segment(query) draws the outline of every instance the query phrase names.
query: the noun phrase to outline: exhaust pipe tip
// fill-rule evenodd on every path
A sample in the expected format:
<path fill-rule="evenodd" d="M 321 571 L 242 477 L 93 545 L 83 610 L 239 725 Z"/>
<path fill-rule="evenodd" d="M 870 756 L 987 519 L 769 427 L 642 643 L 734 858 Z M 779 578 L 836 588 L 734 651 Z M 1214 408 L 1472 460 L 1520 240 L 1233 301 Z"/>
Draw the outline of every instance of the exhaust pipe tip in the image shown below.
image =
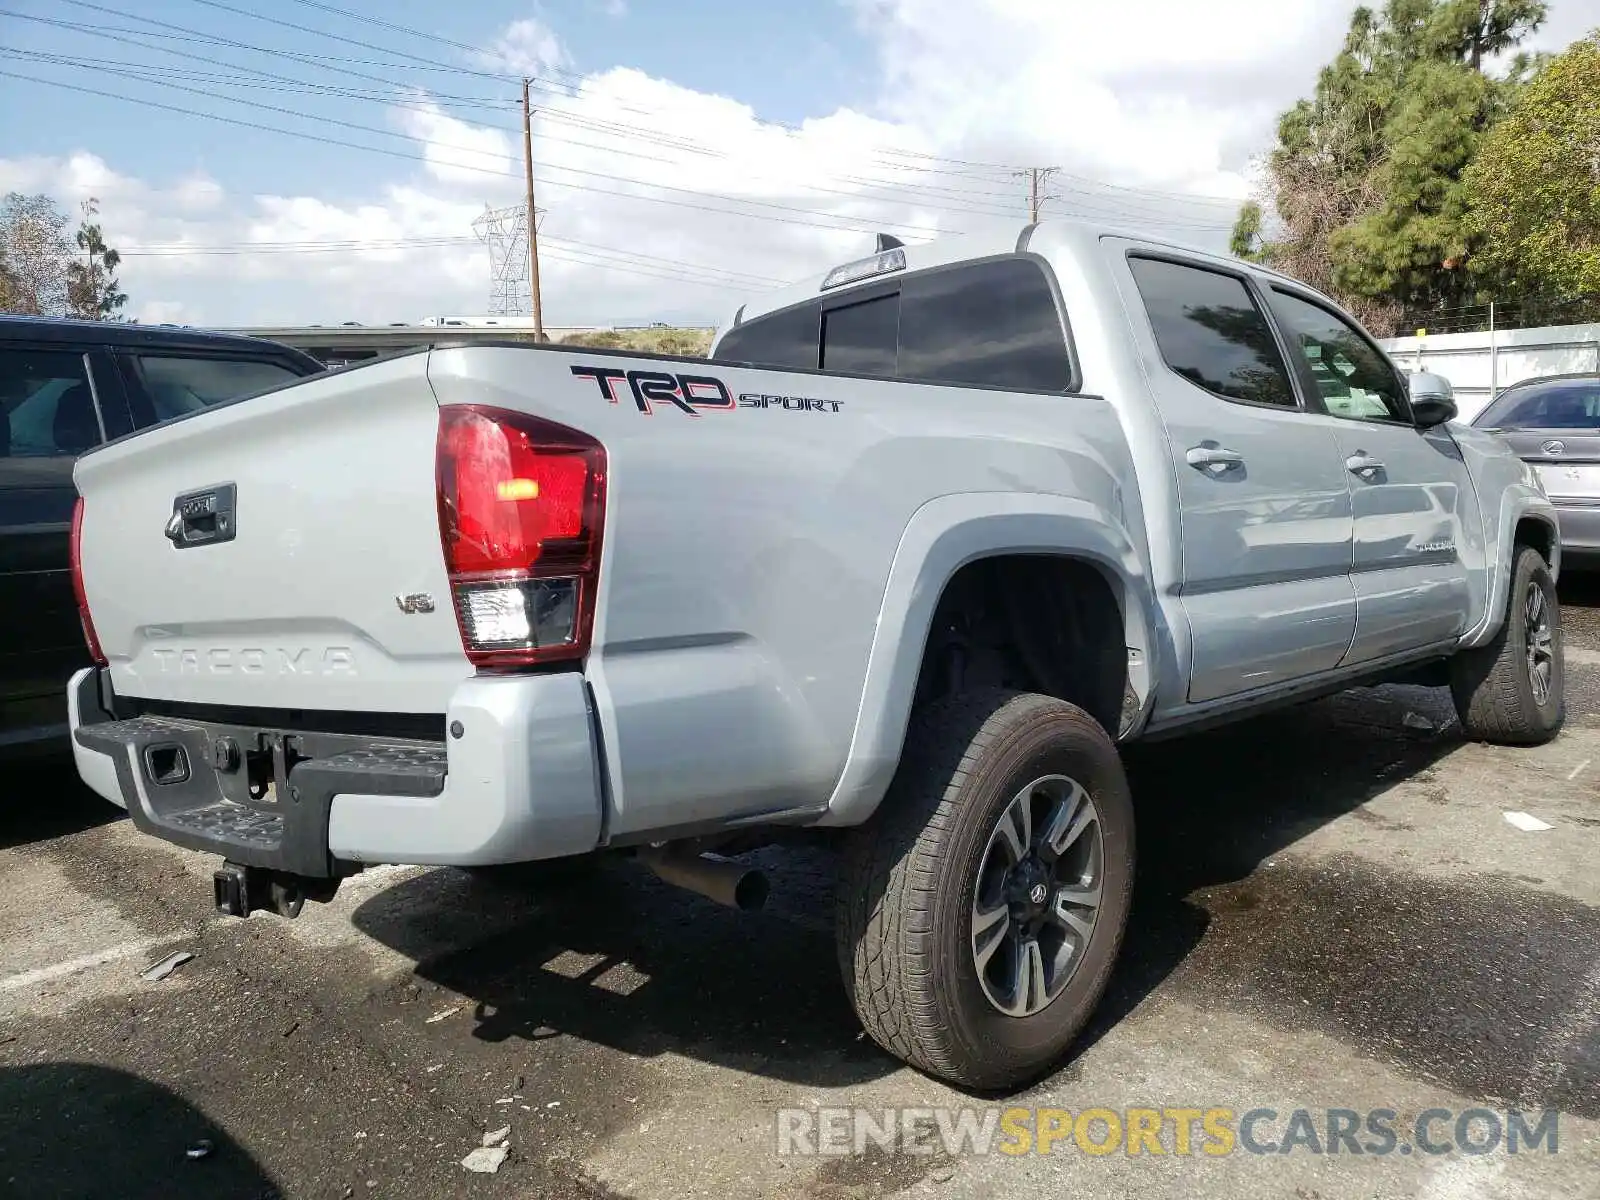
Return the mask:
<path fill-rule="evenodd" d="M 746 869 L 735 884 L 733 894 L 735 907 L 742 911 L 756 911 L 763 908 L 770 893 L 770 885 L 766 874 L 757 868 Z"/>
<path fill-rule="evenodd" d="M 723 905 L 743 911 L 755 911 L 764 907 L 770 892 L 770 885 L 765 873 L 759 869 L 711 855 L 695 855 L 662 847 L 652 847 L 639 853 L 639 857 L 654 874 L 665 882 L 694 892 Z"/>

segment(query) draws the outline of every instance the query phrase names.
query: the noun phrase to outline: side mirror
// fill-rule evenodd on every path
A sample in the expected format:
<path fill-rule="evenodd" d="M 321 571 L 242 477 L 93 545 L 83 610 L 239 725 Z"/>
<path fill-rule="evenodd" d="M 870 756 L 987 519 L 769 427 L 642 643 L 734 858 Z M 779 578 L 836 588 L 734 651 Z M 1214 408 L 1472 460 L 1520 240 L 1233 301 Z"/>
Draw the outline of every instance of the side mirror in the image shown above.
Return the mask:
<path fill-rule="evenodd" d="M 1450 421 L 1459 414 L 1453 399 L 1453 390 L 1449 381 L 1441 375 L 1418 371 L 1408 377 L 1410 397 L 1414 419 L 1418 428 L 1425 429 L 1432 428 Z"/>

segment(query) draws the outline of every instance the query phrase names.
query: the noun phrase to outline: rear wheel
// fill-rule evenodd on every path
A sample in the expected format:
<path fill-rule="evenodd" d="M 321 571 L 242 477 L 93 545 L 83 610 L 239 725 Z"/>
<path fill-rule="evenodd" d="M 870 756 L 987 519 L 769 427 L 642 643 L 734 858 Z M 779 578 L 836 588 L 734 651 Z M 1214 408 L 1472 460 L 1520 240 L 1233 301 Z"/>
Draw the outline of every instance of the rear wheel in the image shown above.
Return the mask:
<path fill-rule="evenodd" d="M 1101 998 L 1115 960 L 1128 914 L 1134 863 L 1133 813 L 1120 758 L 1106 730 L 1079 708 L 1045 696 L 985 688 L 934 704 L 915 719 L 895 781 L 874 819 L 853 833 L 845 855 L 837 911 L 839 954 L 847 988 L 866 1031 L 884 1048 L 929 1073 L 970 1088 L 1016 1086 L 1041 1074 L 1067 1050 Z"/>
<path fill-rule="evenodd" d="M 1561 729 L 1565 713 L 1560 609 L 1554 581 L 1542 556 L 1532 547 L 1518 546 L 1513 564 L 1508 609 L 1501 630 L 1489 644 L 1459 653 L 1451 664 L 1451 690 L 1465 734 L 1476 740 L 1513 745 L 1539 744 L 1551 740 Z"/>

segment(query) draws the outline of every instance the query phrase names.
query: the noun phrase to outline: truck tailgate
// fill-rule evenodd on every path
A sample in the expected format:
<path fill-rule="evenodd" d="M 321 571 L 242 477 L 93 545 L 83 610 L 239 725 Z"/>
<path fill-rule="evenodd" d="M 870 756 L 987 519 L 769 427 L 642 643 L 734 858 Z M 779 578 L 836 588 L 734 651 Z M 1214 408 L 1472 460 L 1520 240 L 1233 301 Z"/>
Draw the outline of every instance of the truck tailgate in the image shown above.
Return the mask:
<path fill-rule="evenodd" d="M 210 705 L 281 709 L 443 713 L 453 688 L 473 672 L 462 650 L 438 530 L 435 473 L 438 407 L 427 379 L 427 355 L 416 354 L 310 380 L 161 427 L 86 455 L 74 475 L 83 503 L 81 553 L 86 599 L 118 695 Z"/>

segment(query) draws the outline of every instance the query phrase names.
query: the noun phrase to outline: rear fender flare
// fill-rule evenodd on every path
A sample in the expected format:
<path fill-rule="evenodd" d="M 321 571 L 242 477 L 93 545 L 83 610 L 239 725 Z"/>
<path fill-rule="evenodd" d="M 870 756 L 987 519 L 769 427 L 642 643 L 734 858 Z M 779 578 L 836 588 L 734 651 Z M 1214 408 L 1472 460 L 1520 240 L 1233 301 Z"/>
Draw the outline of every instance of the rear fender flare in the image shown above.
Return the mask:
<path fill-rule="evenodd" d="M 1011 554 L 1059 555 L 1089 563 L 1105 577 L 1122 612 L 1130 683 L 1140 703 L 1135 730 L 1147 717 L 1158 672 L 1152 632 L 1161 628 L 1143 557 L 1130 533 L 1103 509 L 1082 500 L 1057 495 L 1004 493 L 962 493 L 933 499 L 913 513 L 896 550 L 878 616 L 855 726 L 845 764 L 820 825 L 856 825 L 868 819 L 881 800 L 895 772 L 909 720 L 921 662 L 936 607 L 947 583 L 962 567 L 977 560 Z"/>

